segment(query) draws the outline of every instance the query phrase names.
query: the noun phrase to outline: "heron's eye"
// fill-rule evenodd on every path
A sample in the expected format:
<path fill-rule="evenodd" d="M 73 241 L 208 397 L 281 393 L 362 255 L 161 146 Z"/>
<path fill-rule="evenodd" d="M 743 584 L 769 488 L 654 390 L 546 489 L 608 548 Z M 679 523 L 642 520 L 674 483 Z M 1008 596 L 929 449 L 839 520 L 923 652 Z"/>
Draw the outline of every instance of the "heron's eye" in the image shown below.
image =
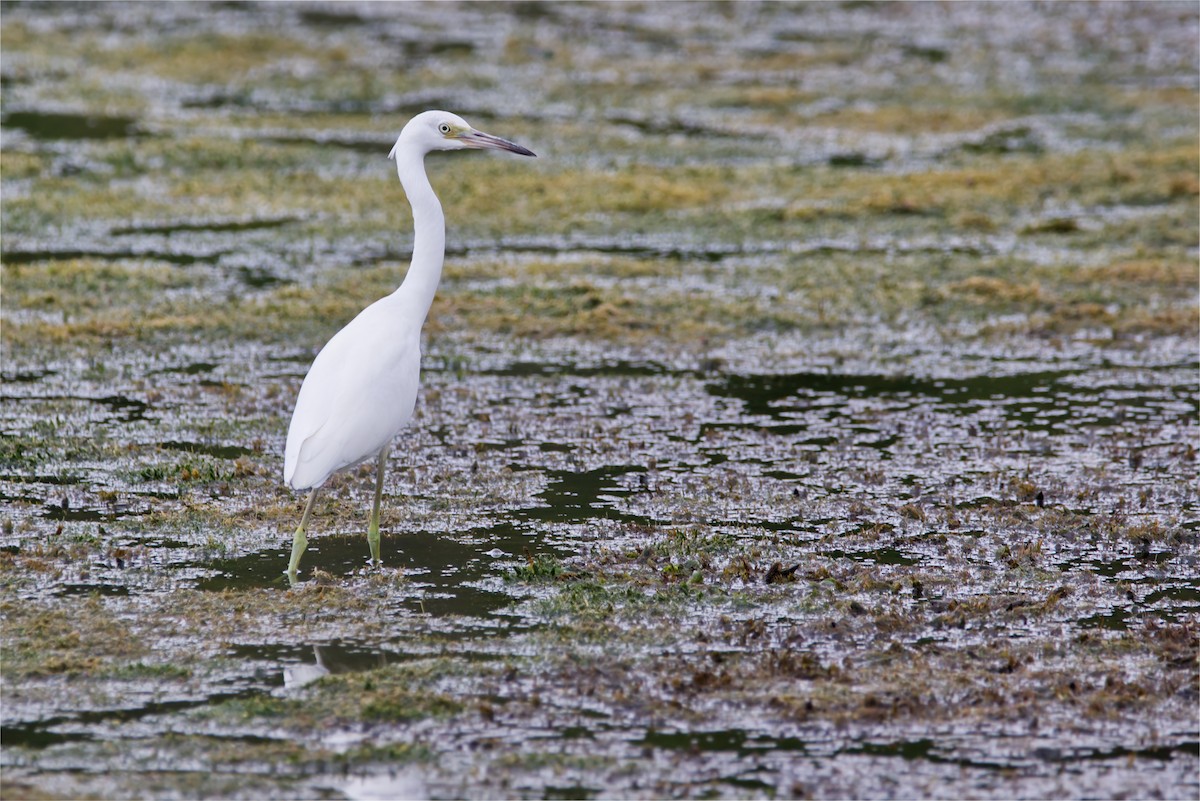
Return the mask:
<path fill-rule="evenodd" d="M 438 128 L 440 132 L 444 135 L 448 135 L 451 131 L 451 126 L 447 123 L 441 123 Z"/>

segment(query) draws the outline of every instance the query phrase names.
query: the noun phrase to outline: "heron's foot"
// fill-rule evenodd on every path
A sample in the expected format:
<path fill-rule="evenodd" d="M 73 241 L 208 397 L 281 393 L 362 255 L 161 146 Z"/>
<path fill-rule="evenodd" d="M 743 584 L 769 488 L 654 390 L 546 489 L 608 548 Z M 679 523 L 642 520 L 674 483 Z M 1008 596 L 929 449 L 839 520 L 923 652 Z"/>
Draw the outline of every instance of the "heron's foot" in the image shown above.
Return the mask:
<path fill-rule="evenodd" d="M 293 542 L 293 546 L 288 568 L 286 572 L 290 577 L 294 577 L 298 572 L 300 559 L 307 546 L 307 539 L 303 528 L 298 528 L 294 535 Z"/>
<path fill-rule="evenodd" d="M 294 587 L 299 583 L 298 576 L 297 572 L 293 571 L 284 571 L 284 575 L 286 575 L 288 580 L 289 586 Z"/>
<path fill-rule="evenodd" d="M 377 526 L 374 525 L 369 529 L 367 537 L 371 555 L 369 564 L 376 565 L 381 565 L 382 561 L 380 557 L 380 533 Z"/>

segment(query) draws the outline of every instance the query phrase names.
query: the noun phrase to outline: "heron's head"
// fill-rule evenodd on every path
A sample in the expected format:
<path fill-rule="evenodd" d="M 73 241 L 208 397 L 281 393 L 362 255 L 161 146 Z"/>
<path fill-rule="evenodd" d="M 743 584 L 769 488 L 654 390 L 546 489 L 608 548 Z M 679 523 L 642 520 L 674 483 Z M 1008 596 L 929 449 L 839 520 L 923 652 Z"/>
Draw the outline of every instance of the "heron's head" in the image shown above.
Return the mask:
<path fill-rule="evenodd" d="M 401 148 L 411 148 L 423 155 L 436 150 L 491 149 L 504 150 L 526 156 L 536 156 L 532 151 L 507 140 L 476 130 L 460 117 L 450 112 L 432 110 L 418 114 L 406 124 L 388 158 L 394 158 Z"/>

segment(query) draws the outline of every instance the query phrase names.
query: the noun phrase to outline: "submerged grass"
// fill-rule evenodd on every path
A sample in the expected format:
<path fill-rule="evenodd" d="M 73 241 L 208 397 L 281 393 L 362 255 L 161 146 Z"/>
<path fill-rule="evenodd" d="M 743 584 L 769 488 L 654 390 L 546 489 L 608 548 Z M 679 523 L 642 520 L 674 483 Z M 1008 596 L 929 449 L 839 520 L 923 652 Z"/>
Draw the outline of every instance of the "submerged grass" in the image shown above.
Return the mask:
<path fill-rule="evenodd" d="M 143 641 L 134 636 L 127 623 L 114 614 L 98 596 L 92 596 L 81 602 L 58 604 L 51 608 L 33 609 L 11 597 L 6 598 L 0 610 L 4 620 L 3 651 L 6 681 L 62 675 L 76 677 L 109 673 L 122 662 L 143 657 L 150 650 Z M 30 560 L 39 560 L 44 565 L 58 554 L 48 553 L 43 557 L 27 556 L 23 564 L 10 559 L 2 565 L 5 572 L 36 567 Z"/>

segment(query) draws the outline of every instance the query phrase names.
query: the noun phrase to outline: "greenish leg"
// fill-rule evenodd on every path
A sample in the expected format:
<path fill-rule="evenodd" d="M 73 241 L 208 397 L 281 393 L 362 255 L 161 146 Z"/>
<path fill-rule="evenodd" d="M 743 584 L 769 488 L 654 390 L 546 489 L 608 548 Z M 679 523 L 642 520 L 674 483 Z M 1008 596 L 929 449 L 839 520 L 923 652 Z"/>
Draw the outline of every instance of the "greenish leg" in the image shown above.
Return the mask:
<path fill-rule="evenodd" d="M 292 552 L 287 573 L 291 581 L 295 584 L 300 559 L 307 546 L 307 539 L 305 533 L 311 514 L 318 488 L 313 488 L 310 492 L 299 526 L 294 535 Z"/>
<path fill-rule="evenodd" d="M 380 550 L 380 510 L 384 478 L 388 449 L 386 445 L 380 452 L 377 463 L 376 483 L 373 508 L 367 537 L 370 549 L 372 563 L 381 565 Z"/>

